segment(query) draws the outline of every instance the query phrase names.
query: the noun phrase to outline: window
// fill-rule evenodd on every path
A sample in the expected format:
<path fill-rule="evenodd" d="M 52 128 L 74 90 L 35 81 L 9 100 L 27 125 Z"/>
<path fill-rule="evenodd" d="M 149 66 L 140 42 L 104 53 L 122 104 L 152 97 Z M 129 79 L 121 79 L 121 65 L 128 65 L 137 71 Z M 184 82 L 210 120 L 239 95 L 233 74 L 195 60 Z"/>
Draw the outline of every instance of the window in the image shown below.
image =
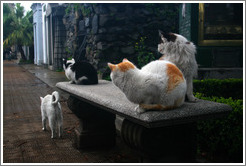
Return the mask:
<path fill-rule="evenodd" d="M 199 45 L 204 46 L 235 46 L 242 45 L 243 35 L 243 4 L 241 3 L 212 3 L 208 4 L 206 3 L 204 4 L 199 4 L 199 39 L 198 41 Z"/>

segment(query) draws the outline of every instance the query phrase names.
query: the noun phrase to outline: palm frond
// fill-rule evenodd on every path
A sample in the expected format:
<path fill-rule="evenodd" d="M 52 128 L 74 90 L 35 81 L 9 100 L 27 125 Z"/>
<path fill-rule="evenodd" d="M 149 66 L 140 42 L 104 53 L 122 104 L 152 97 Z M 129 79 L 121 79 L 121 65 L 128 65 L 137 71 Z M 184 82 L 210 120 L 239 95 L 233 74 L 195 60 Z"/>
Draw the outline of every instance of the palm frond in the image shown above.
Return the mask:
<path fill-rule="evenodd" d="M 9 16 L 5 15 L 3 24 L 4 23 L 4 47 L 10 46 L 13 45 L 32 45 L 33 43 L 33 31 L 32 18 L 33 14 L 32 11 L 28 12 L 24 17 L 24 7 L 19 4 L 21 3 L 17 3 L 15 12 L 12 12 L 13 14 Z M 8 11 L 8 9 L 5 10 Z"/>

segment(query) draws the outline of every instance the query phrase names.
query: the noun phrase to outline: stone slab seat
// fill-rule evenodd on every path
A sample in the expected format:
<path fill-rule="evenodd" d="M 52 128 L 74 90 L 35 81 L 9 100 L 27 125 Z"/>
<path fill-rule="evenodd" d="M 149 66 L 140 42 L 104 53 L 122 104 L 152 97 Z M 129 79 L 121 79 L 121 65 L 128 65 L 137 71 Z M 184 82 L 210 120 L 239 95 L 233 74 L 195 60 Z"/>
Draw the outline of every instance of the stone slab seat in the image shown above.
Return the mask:
<path fill-rule="evenodd" d="M 196 128 L 196 121 L 214 118 L 220 118 L 228 114 L 233 109 L 227 105 L 204 100 L 200 100 L 195 103 L 186 102 L 180 107 L 172 110 L 162 111 L 148 111 L 139 115 L 134 111 L 137 105 L 130 102 L 120 90 L 109 81 L 99 80 L 99 84 L 95 85 L 80 85 L 70 84 L 67 82 L 60 82 L 56 84 L 57 87 L 70 94 L 70 96 L 67 102 L 70 109 L 80 119 L 80 126 L 75 129 L 75 144 L 78 149 L 106 147 L 111 147 L 115 145 L 116 135 L 115 120 L 117 115 L 124 118 L 120 126 L 120 135 L 124 143 L 129 147 L 135 150 L 139 156 L 140 162 L 196 162 L 197 143 Z"/>
<path fill-rule="evenodd" d="M 60 82 L 55 85 L 62 90 L 67 92 L 71 95 L 91 104 L 113 113 L 121 116 L 129 120 L 148 128 L 160 127 L 192 122 L 203 119 L 212 118 L 216 118 L 224 115 L 228 113 L 233 109 L 229 105 L 208 101 L 204 100 L 200 100 L 196 103 L 186 102 L 180 107 L 172 110 L 162 111 L 148 111 L 144 113 L 140 114 L 136 114 L 135 110 L 134 110 L 137 105 L 132 103 L 128 101 L 124 94 L 115 86 L 114 86 L 112 82 L 103 80 L 99 80 L 99 85 L 85 85 L 87 86 L 71 84 L 67 82 Z"/>

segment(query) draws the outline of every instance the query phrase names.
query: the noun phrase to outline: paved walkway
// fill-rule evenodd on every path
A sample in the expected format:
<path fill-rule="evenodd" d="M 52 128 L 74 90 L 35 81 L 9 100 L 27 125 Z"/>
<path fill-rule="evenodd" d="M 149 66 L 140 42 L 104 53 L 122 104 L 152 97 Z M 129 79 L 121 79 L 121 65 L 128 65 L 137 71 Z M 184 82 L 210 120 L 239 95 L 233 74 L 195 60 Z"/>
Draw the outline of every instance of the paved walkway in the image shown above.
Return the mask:
<path fill-rule="evenodd" d="M 44 96 L 51 93 L 56 90 L 55 86 L 56 82 L 62 81 L 66 80 L 64 73 L 60 73 L 51 71 L 42 67 L 38 67 L 34 65 L 25 65 L 21 66 L 11 61 L 4 61 L 3 64 L 3 162 L 6 163 L 103 163 L 134 163 L 138 161 L 135 154 L 123 144 L 117 136 L 117 142 L 115 148 L 105 149 L 91 149 L 79 151 L 73 147 L 74 128 L 78 127 L 78 119 L 68 108 L 66 104 L 66 94 L 62 95 L 61 102 L 64 119 L 64 134 L 62 139 L 51 139 L 50 129 L 48 127 L 48 131 L 42 131 L 41 123 L 40 102 L 40 96 Z"/>
<path fill-rule="evenodd" d="M 67 99 L 69 95 L 68 94 L 64 92 L 59 90 L 56 86 L 56 84 L 57 82 L 68 81 L 65 75 L 65 72 L 58 72 L 50 70 L 42 66 L 38 66 L 33 64 L 25 64 L 20 66 L 22 67 L 31 73 L 36 77 L 38 78 L 55 90 L 60 92 L 61 95 Z"/>

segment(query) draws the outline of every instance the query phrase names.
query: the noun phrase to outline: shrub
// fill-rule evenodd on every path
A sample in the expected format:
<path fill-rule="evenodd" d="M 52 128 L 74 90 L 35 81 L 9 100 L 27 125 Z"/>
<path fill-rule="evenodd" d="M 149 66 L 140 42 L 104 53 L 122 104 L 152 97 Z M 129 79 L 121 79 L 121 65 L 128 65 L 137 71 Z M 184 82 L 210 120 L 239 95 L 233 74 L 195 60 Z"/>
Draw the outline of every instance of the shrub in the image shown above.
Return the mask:
<path fill-rule="evenodd" d="M 226 79 L 222 80 L 216 79 L 207 79 L 203 80 L 193 80 L 194 92 L 204 93 L 203 94 L 208 97 L 216 96 L 221 97 L 228 98 L 232 97 L 234 99 L 243 99 L 243 79 Z"/>
<path fill-rule="evenodd" d="M 146 45 L 145 42 L 145 41 L 147 37 L 141 37 L 139 41 L 135 43 L 135 51 L 137 55 L 137 66 L 140 68 L 147 64 L 148 63 L 156 59 L 155 58 L 155 57 L 153 53 L 148 50 Z"/>
<path fill-rule="evenodd" d="M 64 72 L 64 69 L 57 69 L 56 72 Z"/>
<path fill-rule="evenodd" d="M 231 98 L 226 99 L 222 97 L 206 97 L 200 93 L 196 93 L 195 97 L 202 99 L 227 104 L 231 106 L 233 110 L 227 117 L 223 119 L 215 120 L 202 121 L 198 122 L 198 146 L 200 151 L 208 153 L 207 154 L 208 159 L 218 162 L 243 162 L 243 100 L 239 99 L 238 100 L 234 100 Z"/>
<path fill-rule="evenodd" d="M 32 64 L 33 62 L 33 60 L 24 60 L 21 58 L 18 64 Z"/>

